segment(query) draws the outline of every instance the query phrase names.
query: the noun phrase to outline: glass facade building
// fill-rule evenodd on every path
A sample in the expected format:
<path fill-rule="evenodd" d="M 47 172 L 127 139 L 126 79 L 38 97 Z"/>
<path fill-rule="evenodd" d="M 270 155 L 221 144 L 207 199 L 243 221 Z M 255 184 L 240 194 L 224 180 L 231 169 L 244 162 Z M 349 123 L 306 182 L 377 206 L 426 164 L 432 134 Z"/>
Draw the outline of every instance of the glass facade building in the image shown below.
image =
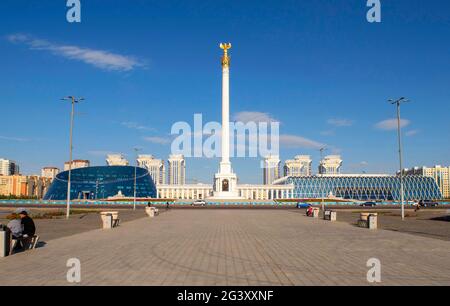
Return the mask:
<path fill-rule="evenodd" d="M 81 199 L 85 200 L 106 199 L 120 193 L 125 197 L 134 197 L 135 167 L 127 166 L 108 166 L 104 167 L 94 167 L 75 169 L 71 171 L 71 199 Z M 136 168 L 136 193 L 138 198 L 157 198 L 157 190 L 148 170 L 141 168 Z M 68 170 L 57 175 L 44 198 L 44 200 L 63 200 L 67 198 L 67 192 Z"/>
<path fill-rule="evenodd" d="M 326 176 L 322 177 L 318 176 L 302 177 L 287 177 L 277 182 L 279 184 L 292 184 L 294 187 L 292 197 L 302 199 L 327 197 L 331 195 L 337 197 L 346 199 L 361 200 L 400 201 L 400 178 L 396 176 L 343 176 Z M 442 199 L 442 194 L 436 182 L 433 178 L 421 176 L 406 176 L 404 179 L 404 188 L 405 200 L 437 200 Z"/>

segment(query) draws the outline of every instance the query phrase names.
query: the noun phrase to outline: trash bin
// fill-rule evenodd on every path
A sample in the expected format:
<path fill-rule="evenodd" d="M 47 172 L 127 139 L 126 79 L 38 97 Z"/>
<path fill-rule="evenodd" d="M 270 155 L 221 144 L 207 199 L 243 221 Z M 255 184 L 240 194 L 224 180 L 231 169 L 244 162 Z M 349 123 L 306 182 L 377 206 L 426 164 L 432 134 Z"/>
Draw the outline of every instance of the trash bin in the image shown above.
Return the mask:
<path fill-rule="evenodd" d="M 101 213 L 101 217 L 102 221 L 103 229 L 112 229 L 113 221 L 113 215 L 110 213 Z"/>
<path fill-rule="evenodd" d="M 313 218 L 319 218 L 320 210 L 319 208 L 314 208 L 313 211 Z"/>
<path fill-rule="evenodd" d="M 378 214 L 371 214 L 370 216 L 369 214 L 368 221 L 368 225 L 369 229 L 377 229 L 378 221 Z"/>
<path fill-rule="evenodd" d="M 327 210 L 324 215 L 324 220 L 331 221 L 336 221 L 337 219 L 337 213 L 335 211 Z"/>
<path fill-rule="evenodd" d="M 0 225 L 0 256 L 1 258 L 9 256 L 10 252 L 11 242 L 11 232 L 8 227 L 4 226 L 5 225 Z"/>

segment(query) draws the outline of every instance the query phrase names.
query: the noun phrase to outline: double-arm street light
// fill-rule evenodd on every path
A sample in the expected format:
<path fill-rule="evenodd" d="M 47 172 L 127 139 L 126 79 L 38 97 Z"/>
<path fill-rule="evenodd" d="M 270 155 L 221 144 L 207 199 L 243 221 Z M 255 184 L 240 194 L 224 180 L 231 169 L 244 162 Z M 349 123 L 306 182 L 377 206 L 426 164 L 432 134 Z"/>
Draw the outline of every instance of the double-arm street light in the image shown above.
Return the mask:
<path fill-rule="evenodd" d="M 395 100 L 393 99 L 388 100 L 392 105 L 396 105 L 397 107 L 397 113 L 398 135 L 398 144 L 399 150 L 400 176 L 400 180 L 401 206 L 401 210 L 402 220 L 405 220 L 405 213 L 404 194 L 403 173 L 402 147 L 401 123 L 400 108 L 401 104 L 403 103 L 410 102 L 409 100 L 404 97 Z"/>
<path fill-rule="evenodd" d="M 71 109 L 70 130 L 70 147 L 69 152 L 70 150 L 69 165 L 68 175 L 67 194 L 67 199 L 66 218 L 69 219 L 70 215 L 70 211 L 71 189 L 71 175 L 72 165 L 73 139 L 73 130 L 74 116 L 74 112 L 75 104 L 77 104 L 84 100 L 84 98 L 77 98 L 73 96 L 69 96 L 61 99 L 62 100 L 71 102 Z"/>

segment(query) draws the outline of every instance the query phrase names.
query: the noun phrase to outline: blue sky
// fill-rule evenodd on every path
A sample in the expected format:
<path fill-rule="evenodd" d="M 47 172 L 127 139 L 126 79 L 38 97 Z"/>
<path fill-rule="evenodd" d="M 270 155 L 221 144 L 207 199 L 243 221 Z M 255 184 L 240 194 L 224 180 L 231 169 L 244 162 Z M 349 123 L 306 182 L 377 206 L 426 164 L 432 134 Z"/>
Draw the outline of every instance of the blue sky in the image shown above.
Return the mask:
<path fill-rule="evenodd" d="M 94 165 L 103 165 L 106 152 L 123 152 L 131 161 L 134 146 L 142 147 L 146 153 L 166 159 L 170 152 L 170 130 L 173 123 L 179 121 L 193 122 L 193 113 L 202 113 L 205 121 L 221 121 L 221 75 L 219 42 L 232 42 L 231 101 L 232 117 L 244 112 L 262 113 L 281 122 L 281 134 L 290 140 L 281 144 L 281 160 L 289 159 L 298 154 L 312 154 L 315 170 L 319 158 L 318 145 L 325 144 L 343 156 L 345 173 L 393 173 L 398 166 L 396 133 L 385 121 L 395 117 L 395 108 L 387 103 L 386 99 L 406 96 L 413 101 L 402 109 L 405 125 L 404 130 L 405 166 L 450 164 L 449 118 L 450 102 L 450 2 L 443 0 L 382 0 L 382 23 L 372 24 L 366 22 L 366 0 L 226 1 L 206 1 L 82 0 L 82 23 L 73 25 L 67 22 L 65 0 L 3 0 L 0 5 L 0 95 L 2 126 L 0 130 L 0 157 L 18 160 L 24 173 L 39 173 L 42 166 L 61 166 L 68 156 L 69 105 L 58 100 L 67 95 L 85 96 L 86 101 L 77 108 L 74 142 L 74 158 L 90 159 Z M 218 167 L 217 159 L 187 159 L 187 175 L 189 179 L 210 182 Z M 258 159 L 234 159 L 234 168 L 242 182 L 259 183 L 262 179 Z"/>

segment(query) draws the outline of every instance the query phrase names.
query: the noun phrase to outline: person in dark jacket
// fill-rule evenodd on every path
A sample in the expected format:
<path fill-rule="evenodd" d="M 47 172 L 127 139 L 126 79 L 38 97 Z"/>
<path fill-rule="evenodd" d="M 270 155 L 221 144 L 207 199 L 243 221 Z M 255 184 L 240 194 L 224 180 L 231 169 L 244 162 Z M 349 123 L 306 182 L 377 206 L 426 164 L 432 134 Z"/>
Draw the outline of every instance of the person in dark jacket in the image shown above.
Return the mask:
<path fill-rule="evenodd" d="M 22 211 L 19 215 L 21 219 L 21 224 L 22 222 L 23 228 L 22 237 L 27 238 L 31 238 L 35 235 L 36 231 L 36 228 L 34 222 L 31 217 L 29 217 L 27 212 L 26 211 Z"/>

